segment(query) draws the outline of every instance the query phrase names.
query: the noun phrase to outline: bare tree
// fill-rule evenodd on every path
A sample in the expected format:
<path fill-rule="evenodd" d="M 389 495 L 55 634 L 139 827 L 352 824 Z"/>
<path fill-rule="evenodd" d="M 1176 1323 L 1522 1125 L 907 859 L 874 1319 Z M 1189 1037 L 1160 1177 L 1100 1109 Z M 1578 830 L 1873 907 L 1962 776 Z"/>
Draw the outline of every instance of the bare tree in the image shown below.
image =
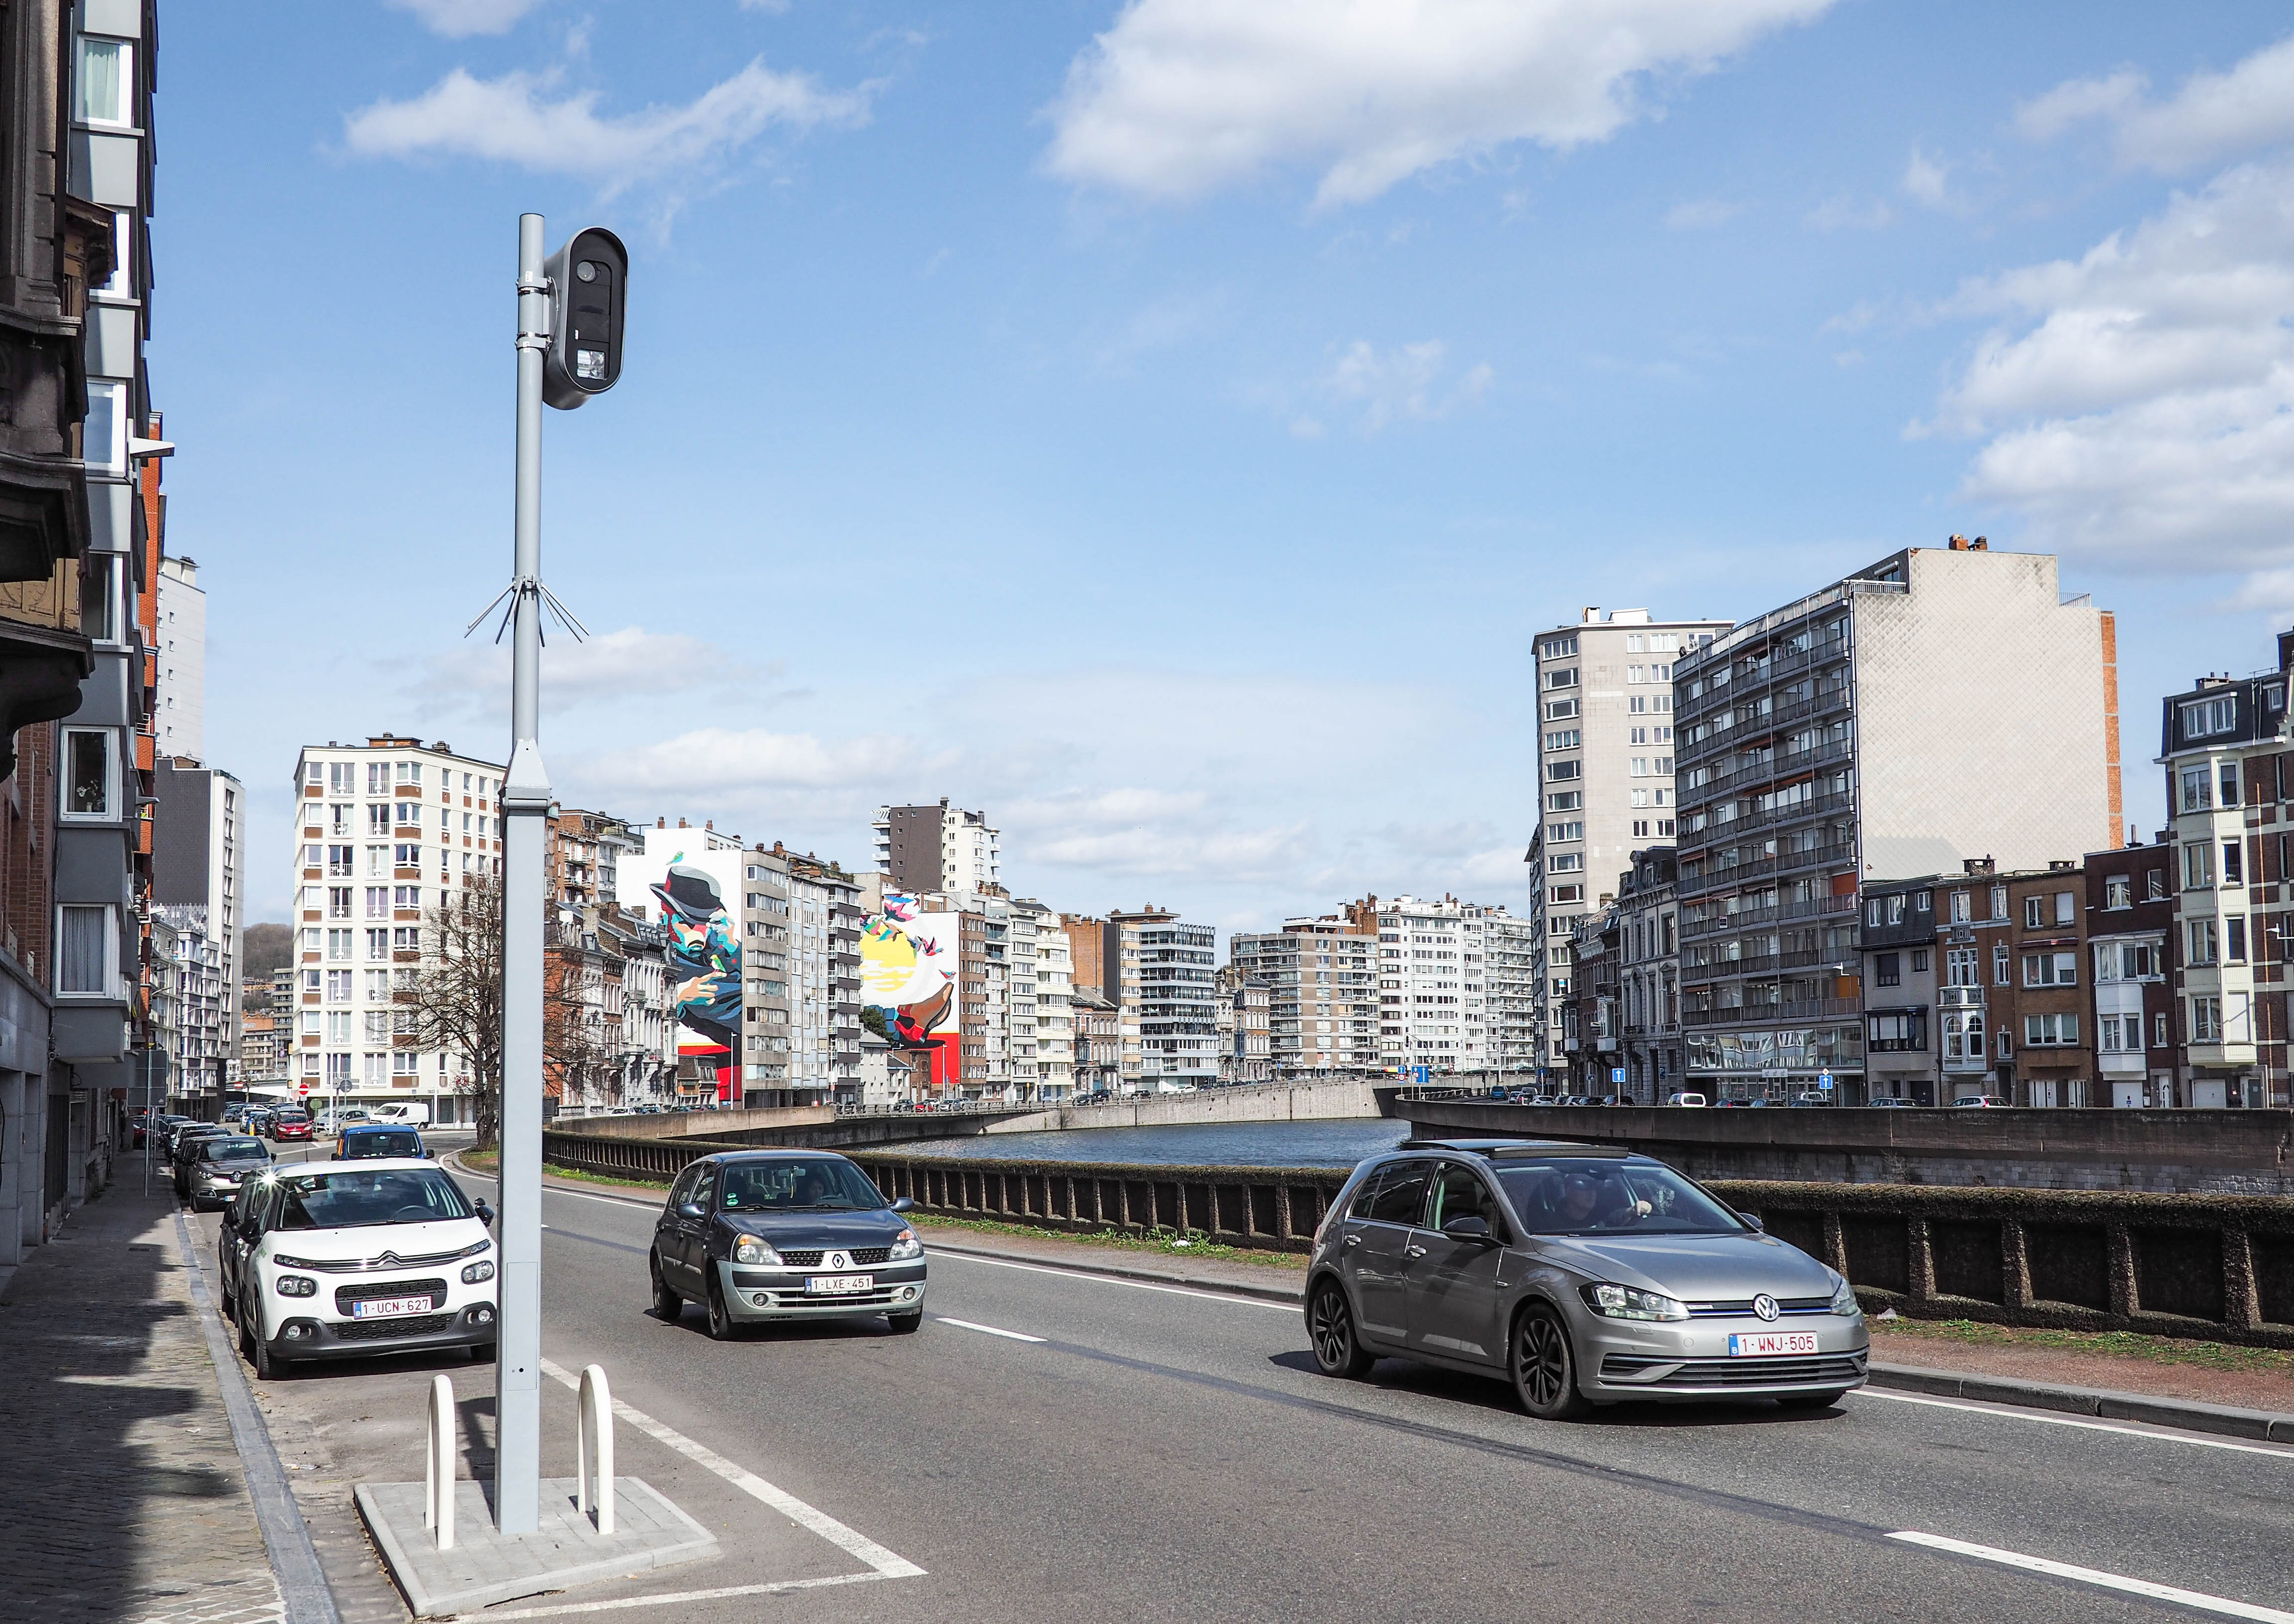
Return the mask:
<path fill-rule="evenodd" d="M 560 1099 L 584 1097 L 590 1082 L 606 1078 L 619 1055 L 608 1042 L 605 1025 L 601 952 L 586 946 L 578 930 L 561 930 L 552 931 L 552 948 L 545 962 L 543 1013 L 545 1079 L 557 1086 Z"/>
<path fill-rule="evenodd" d="M 500 877 L 473 875 L 425 913 L 422 961 L 413 970 L 394 970 L 395 1032 L 397 1046 L 427 1052 L 449 1052 L 461 1056 L 469 1068 L 455 1085 L 468 1100 L 479 1146 L 494 1145 L 500 1133 L 503 1037 L 503 902 Z"/>

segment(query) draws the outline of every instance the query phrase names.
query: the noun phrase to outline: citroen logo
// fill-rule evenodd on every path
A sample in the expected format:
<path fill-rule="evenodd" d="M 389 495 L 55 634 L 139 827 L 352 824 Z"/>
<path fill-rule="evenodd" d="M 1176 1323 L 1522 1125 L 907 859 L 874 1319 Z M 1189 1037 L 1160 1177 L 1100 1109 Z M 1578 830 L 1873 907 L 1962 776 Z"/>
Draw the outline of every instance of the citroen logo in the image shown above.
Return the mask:
<path fill-rule="evenodd" d="M 1752 1301 L 1753 1311 L 1762 1321 L 1774 1321 L 1779 1317 L 1779 1308 L 1775 1299 L 1769 1295 L 1763 1293 L 1755 1295 Z"/>

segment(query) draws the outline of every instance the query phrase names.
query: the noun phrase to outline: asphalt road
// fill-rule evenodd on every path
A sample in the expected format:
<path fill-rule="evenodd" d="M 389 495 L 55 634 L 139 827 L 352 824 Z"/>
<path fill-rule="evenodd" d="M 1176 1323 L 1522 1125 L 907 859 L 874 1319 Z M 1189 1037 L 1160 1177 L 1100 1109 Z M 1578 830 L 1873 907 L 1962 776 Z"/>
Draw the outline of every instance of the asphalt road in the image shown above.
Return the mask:
<path fill-rule="evenodd" d="M 935 1254 L 924 1329 L 901 1338 L 880 1328 L 764 1330 L 712 1344 L 693 1308 L 674 1326 L 648 1313 L 645 1262 L 653 1210 L 607 1197 L 545 1194 L 545 1356 L 566 1372 L 600 1362 L 625 1405 L 621 1470 L 647 1478 L 720 1533 L 725 1558 L 490 1610 L 485 1618 L 914 1620 L 942 1624 L 1100 1617 L 1129 1620 L 1610 1619 L 2072 1620 L 2224 1616 L 2294 1621 L 2294 1450 L 1867 1392 L 1812 1416 L 1760 1406 L 1631 1409 L 1584 1423 L 1540 1424 L 1517 1411 L 1506 1387 L 1387 1360 L 1361 1384 L 1316 1375 L 1297 1311 L 1259 1303 Z M 420 1387 L 445 1368 L 471 1402 L 469 1470 L 483 1475 L 490 1367 L 397 1360 L 332 1368 L 265 1390 L 286 1430 L 322 1433 L 352 1475 L 419 1476 Z M 554 1393 L 544 1437 L 571 1436 L 571 1398 Z M 2127 1591 L 2127 1582 L 2192 1593 L 2181 1601 Z"/>

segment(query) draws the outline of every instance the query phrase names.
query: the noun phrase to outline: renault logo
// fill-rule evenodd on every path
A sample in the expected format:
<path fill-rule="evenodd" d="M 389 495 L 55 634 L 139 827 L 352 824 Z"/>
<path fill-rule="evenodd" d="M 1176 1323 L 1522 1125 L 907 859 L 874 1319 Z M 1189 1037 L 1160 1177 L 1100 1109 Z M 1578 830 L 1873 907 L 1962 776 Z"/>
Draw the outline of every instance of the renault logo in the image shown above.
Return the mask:
<path fill-rule="evenodd" d="M 1752 1302 L 1753 1311 L 1763 1321 L 1774 1321 L 1779 1317 L 1779 1308 L 1775 1299 L 1769 1295 L 1763 1293 L 1755 1295 Z"/>
<path fill-rule="evenodd" d="M 845 1254 L 839 1252 L 830 1252 L 825 1260 L 826 1266 L 832 1269 L 841 1269 L 848 1266 L 848 1261 Z"/>

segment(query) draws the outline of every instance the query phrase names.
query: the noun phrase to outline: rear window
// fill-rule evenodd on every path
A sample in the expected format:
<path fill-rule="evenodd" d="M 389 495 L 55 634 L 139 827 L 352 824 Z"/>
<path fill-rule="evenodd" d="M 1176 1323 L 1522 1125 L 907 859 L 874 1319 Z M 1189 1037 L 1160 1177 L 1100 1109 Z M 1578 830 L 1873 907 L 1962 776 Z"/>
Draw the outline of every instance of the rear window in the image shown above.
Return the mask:
<path fill-rule="evenodd" d="M 412 1157 L 421 1154 L 419 1136 L 411 1130 L 356 1131 L 345 1136 L 340 1151 L 343 1157 Z"/>

